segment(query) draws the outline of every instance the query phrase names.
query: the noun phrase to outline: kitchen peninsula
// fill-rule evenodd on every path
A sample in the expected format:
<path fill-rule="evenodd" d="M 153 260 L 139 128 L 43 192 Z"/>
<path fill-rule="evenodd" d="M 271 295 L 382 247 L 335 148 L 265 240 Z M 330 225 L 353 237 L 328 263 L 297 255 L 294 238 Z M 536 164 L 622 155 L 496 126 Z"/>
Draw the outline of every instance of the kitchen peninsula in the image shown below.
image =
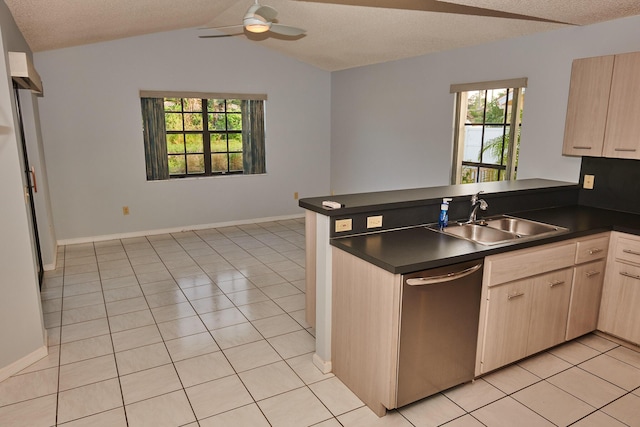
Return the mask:
<path fill-rule="evenodd" d="M 316 352 L 313 363 L 325 372 L 332 371 L 331 331 L 341 326 L 332 324 L 332 291 L 333 284 L 332 251 L 345 252 L 394 276 L 468 261 L 507 252 L 583 238 L 613 230 L 633 234 L 640 234 L 640 217 L 636 214 L 579 205 L 580 188 L 577 184 L 539 179 L 464 185 L 303 199 L 299 205 L 306 209 L 307 231 L 307 311 L 310 323 L 316 326 Z M 490 206 L 484 215 L 512 214 L 522 218 L 552 224 L 565 228 L 563 232 L 539 239 L 527 239 L 494 245 L 483 245 L 435 231 L 423 226 L 436 222 L 442 197 L 451 197 L 450 221 L 468 218 L 471 196 L 480 192 Z M 324 200 L 336 201 L 344 207 L 328 210 L 321 205 Z M 373 408 L 379 415 L 381 408 Z"/>

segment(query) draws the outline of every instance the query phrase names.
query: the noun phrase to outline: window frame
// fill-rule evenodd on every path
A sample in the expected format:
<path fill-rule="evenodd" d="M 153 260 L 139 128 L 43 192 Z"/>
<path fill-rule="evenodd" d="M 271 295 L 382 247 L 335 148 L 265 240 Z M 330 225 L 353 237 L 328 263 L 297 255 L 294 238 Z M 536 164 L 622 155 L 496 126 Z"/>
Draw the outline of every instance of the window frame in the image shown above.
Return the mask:
<path fill-rule="evenodd" d="M 185 148 L 183 152 L 179 153 L 168 152 L 168 160 L 172 157 L 184 157 L 185 170 L 184 173 L 175 174 L 169 173 L 169 179 L 176 178 L 181 178 L 224 175 L 233 174 L 244 174 L 243 170 L 231 169 L 231 158 L 232 154 L 243 154 L 243 150 L 237 151 L 230 150 L 229 135 L 243 135 L 242 129 L 231 129 L 229 126 L 228 114 L 235 114 L 242 115 L 241 111 L 234 112 L 229 110 L 228 105 L 229 101 L 234 101 L 238 98 L 231 99 L 215 98 L 163 98 L 165 102 L 169 99 L 179 99 L 181 102 L 181 111 L 164 110 L 165 114 L 180 114 L 182 118 L 182 130 L 166 130 L 166 135 L 183 135 L 182 140 Z M 199 172 L 189 173 L 188 155 L 203 155 L 204 161 L 204 172 Z M 200 114 L 202 121 L 202 130 L 187 130 L 185 124 L 185 114 Z M 186 145 L 187 135 L 202 135 L 202 152 L 191 152 L 187 150 Z M 223 114 L 225 118 L 225 129 L 209 129 L 209 114 Z M 226 160 L 227 169 L 224 171 L 213 170 L 212 154 L 222 154 L 226 155 Z M 212 147 L 211 140 L 211 135 L 224 135 L 224 139 L 226 143 L 226 151 L 214 151 Z M 184 99 L 199 99 L 201 104 L 201 111 L 189 111 L 184 109 Z M 224 111 L 213 111 L 209 110 L 209 101 L 224 101 Z"/>
<path fill-rule="evenodd" d="M 450 92 L 455 94 L 452 171 L 451 178 L 451 184 L 462 184 L 462 167 L 466 163 L 479 169 L 485 168 L 498 170 L 498 180 L 516 180 L 517 141 L 520 128 L 520 113 L 522 109 L 522 103 L 523 89 L 527 87 L 527 78 L 518 78 L 520 79 L 500 80 L 496 81 L 451 85 Z M 487 123 L 483 116 L 483 122 L 476 125 L 483 127 L 483 137 L 484 135 L 484 128 L 492 126 L 509 126 L 509 141 L 506 156 L 502 156 L 502 161 L 500 165 L 477 162 L 464 162 L 464 140 L 466 123 L 465 123 L 467 103 L 466 93 L 473 91 L 486 91 L 495 89 L 507 89 L 507 97 L 512 90 L 511 117 L 506 121 L 507 109 L 505 109 L 505 120 L 501 123 Z M 485 103 L 484 110 L 486 114 L 487 101 L 485 95 Z M 500 175 L 504 169 L 504 179 L 500 179 Z M 504 131 L 503 137 L 507 135 Z"/>
<path fill-rule="evenodd" d="M 180 114 L 181 129 L 167 129 L 165 124 L 160 137 L 160 126 L 146 128 L 145 110 L 143 106 L 143 120 L 145 124 L 145 160 L 147 164 L 147 180 L 164 180 L 218 176 L 262 174 L 266 173 L 264 166 L 264 143 L 265 127 L 264 106 L 267 96 L 263 94 L 240 94 L 224 93 L 145 91 L 140 90 L 140 99 L 150 98 L 162 103 L 162 122 L 167 124 L 167 114 Z M 165 144 L 165 173 L 149 172 L 149 161 L 153 159 L 152 149 L 149 145 Z M 196 173 L 189 173 L 188 156 L 191 154 L 202 156 L 204 163 L 204 172 L 199 167 Z M 195 114 L 201 116 L 202 128 L 197 130 L 189 129 L 185 125 L 186 114 Z M 187 148 L 188 135 L 200 135 L 202 139 L 202 151 L 192 152 Z M 185 150 L 178 152 L 168 150 L 168 135 L 179 135 Z M 182 157 L 184 164 L 184 172 L 169 174 L 169 160 L 173 157 Z M 224 114 L 224 129 L 210 128 L 209 116 Z M 216 153 L 226 156 L 226 171 L 213 170 L 215 165 L 213 157 Z M 222 135 L 227 151 L 215 151 L 212 135 Z M 201 109 L 192 111 L 185 108 L 185 99 L 199 99 Z M 232 150 L 230 135 L 240 135 L 242 144 L 239 150 Z M 229 120 L 230 113 L 240 116 L 240 129 L 234 129 Z M 243 160 L 240 169 L 234 168 L 230 158 L 239 153 Z M 180 101 L 180 109 L 169 109 L 165 104 L 168 99 Z M 224 102 L 224 111 L 215 111 L 214 102 Z M 236 110 L 229 108 L 229 101 L 240 101 Z M 245 157 L 248 153 L 252 155 L 246 159 L 250 164 L 245 163 Z M 253 157 L 257 148 L 259 157 Z M 259 124 L 260 128 L 253 127 L 253 123 Z M 254 109 L 253 104 L 259 111 Z M 246 124 L 250 125 L 245 129 Z"/>

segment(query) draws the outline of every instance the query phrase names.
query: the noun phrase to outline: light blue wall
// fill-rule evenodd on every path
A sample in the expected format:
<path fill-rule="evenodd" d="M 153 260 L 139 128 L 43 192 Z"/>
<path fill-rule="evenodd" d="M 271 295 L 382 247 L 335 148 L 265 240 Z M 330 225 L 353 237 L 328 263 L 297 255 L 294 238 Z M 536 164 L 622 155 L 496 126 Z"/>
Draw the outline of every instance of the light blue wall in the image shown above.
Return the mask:
<path fill-rule="evenodd" d="M 640 50 L 640 17 L 632 17 L 583 27 L 575 27 L 435 54 L 332 73 L 332 98 L 331 189 L 337 193 L 349 193 L 444 185 L 449 184 L 451 171 L 454 95 L 449 93 L 450 84 L 528 77 L 522 129 L 518 178 L 545 178 L 577 182 L 579 177 L 580 159 L 561 156 L 571 64 L 573 59 Z"/>
<path fill-rule="evenodd" d="M 239 38 L 219 39 L 198 39 L 196 30 L 182 30 L 37 53 L 34 60 L 46 86 L 46 95 L 39 102 L 44 144 L 50 184 L 56 234 L 63 241 L 141 232 L 303 214 L 294 197 L 294 191 L 303 197 L 329 193 L 330 149 L 330 72 L 323 71 Z M 139 94 L 140 90 L 190 91 L 234 93 L 265 93 L 268 97 L 266 108 L 266 175 L 236 176 L 146 182 Z M 122 215 L 122 206 L 130 207 L 130 216 Z"/>

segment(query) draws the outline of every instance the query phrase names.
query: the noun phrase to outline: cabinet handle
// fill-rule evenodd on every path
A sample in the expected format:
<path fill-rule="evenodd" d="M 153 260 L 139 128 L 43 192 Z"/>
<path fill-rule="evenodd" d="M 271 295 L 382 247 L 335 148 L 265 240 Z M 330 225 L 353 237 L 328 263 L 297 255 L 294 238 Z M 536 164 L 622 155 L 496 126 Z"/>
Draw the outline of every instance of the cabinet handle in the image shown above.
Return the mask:
<path fill-rule="evenodd" d="M 550 287 L 553 287 L 564 284 L 566 282 L 562 280 L 557 280 L 549 283 Z"/>
<path fill-rule="evenodd" d="M 621 152 L 635 152 L 638 151 L 634 148 L 615 148 L 614 151 Z"/>
<path fill-rule="evenodd" d="M 634 251 L 630 249 L 624 249 L 623 252 L 628 254 L 635 255 L 639 255 L 640 257 L 640 252 Z"/>
<path fill-rule="evenodd" d="M 510 295 L 508 295 L 507 298 L 508 300 L 515 299 L 515 298 L 523 296 L 526 293 L 522 292 L 520 292 Z"/>
<path fill-rule="evenodd" d="M 640 280 L 640 275 L 636 275 L 629 273 L 622 271 L 624 272 L 620 272 L 620 275 L 634 279 L 639 280 Z"/>
<path fill-rule="evenodd" d="M 586 277 L 592 277 L 600 274 L 602 272 L 598 271 L 588 271 L 590 272 L 586 272 Z"/>
<path fill-rule="evenodd" d="M 574 146 L 571 148 L 578 149 L 592 149 L 592 147 L 590 146 Z"/>
<path fill-rule="evenodd" d="M 592 248 L 594 249 L 590 249 L 588 253 L 591 255 L 597 254 L 603 251 L 603 249 L 599 248 Z"/>

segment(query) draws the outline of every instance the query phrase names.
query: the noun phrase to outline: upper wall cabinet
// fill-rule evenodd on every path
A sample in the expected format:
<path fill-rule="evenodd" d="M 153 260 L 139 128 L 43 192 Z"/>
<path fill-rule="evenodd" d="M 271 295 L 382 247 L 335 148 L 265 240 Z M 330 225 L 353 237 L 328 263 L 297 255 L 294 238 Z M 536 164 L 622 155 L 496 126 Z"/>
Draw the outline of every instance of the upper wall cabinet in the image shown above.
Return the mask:
<path fill-rule="evenodd" d="M 637 119 L 640 114 L 640 52 L 634 53 L 579 59 L 573 62 L 565 128 L 563 151 L 565 155 L 640 159 L 640 123 Z"/>
<path fill-rule="evenodd" d="M 581 156 L 601 156 L 604 140 L 605 128 L 610 91 L 611 79 L 614 63 L 614 55 L 598 57 L 579 59 L 573 61 L 565 127 L 563 154 Z"/>

